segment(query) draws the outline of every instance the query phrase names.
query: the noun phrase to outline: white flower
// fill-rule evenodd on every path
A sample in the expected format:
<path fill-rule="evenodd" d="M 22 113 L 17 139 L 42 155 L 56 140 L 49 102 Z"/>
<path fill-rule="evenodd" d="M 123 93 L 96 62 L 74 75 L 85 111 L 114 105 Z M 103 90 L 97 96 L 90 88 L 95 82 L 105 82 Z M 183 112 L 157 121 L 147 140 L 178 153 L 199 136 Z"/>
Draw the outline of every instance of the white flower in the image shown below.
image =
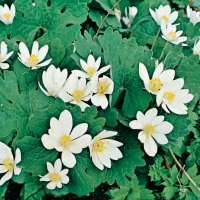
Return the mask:
<path fill-rule="evenodd" d="M 162 62 L 160 63 L 159 63 L 157 67 L 156 67 L 152 77 L 152 79 L 150 79 L 146 68 L 144 64 L 143 63 L 139 63 L 139 75 L 142 80 L 143 80 L 144 84 L 145 87 L 148 92 L 156 95 L 161 89 L 164 86 L 168 84 L 173 81 L 175 75 L 175 71 L 171 69 L 163 71 L 163 62 Z"/>
<path fill-rule="evenodd" d="M 7 51 L 7 44 L 6 46 L 5 42 L 1 42 L 0 49 L 0 68 L 4 69 L 8 69 L 9 68 L 9 64 L 7 63 L 2 63 L 5 62 L 7 59 L 8 61 L 8 59 L 13 53 L 13 51 L 9 52 L 8 54 Z"/>
<path fill-rule="evenodd" d="M 154 11 L 151 9 L 149 9 L 150 13 L 153 18 L 157 23 L 158 25 L 162 25 L 160 24 L 163 23 L 166 25 L 173 24 L 176 20 L 178 17 L 178 13 L 179 12 L 175 11 L 171 13 L 171 9 L 169 5 L 163 6 L 164 5 L 160 5 L 159 8 Z"/>
<path fill-rule="evenodd" d="M 187 114 L 187 110 L 188 110 L 187 106 L 184 105 L 184 103 L 188 103 L 193 99 L 193 95 L 191 94 L 189 94 L 189 90 L 187 89 L 180 89 L 182 88 L 184 84 L 184 79 L 182 78 L 178 78 L 180 79 L 175 80 L 164 87 L 163 87 L 157 95 L 156 98 L 157 106 L 159 106 L 161 105 L 164 110 L 168 113 L 170 113 L 169 110 L 177 114 L 184 115 L 182 114 Z"/>
<path fill-rule="evenodd" d="M 193 48 L 193 54 L 196 55 L 196 54 L 199 55 L 199 59 L 200 57 L 200 39 L 198 42 L 196 41 Z"/>
<path fill-rule="evenodd" d="M 111 168 L 111 160 L 109 159 L 117 160 L 123 157 L 122 153 L 121 152 L 117 147 L 119 147 L 123 145 L 122 143 L 115 140 L 109 139 L 104 139 L 110 137 L 117 135 L 117 132 L 112 131 L 108 131 L 104 130 L 96 136 L 93 139 L 89 147 L 90 149 L 90 155 L 95 166 L 101 170 L 103 170 L 105 165 L 107 168 Z"/>
<path fill-rule="evenodd" d="M 14 4 L 11 5 L 11 9 L 10 10 L 7 4 L 4 4 L 4 7 L 0 5 L 0 20 L 5 24 L 11 24 L 13 23 L 13 19 L 15 16 L 15 8 Z"/>
<path fill-rule="evenodd" d="M 49 173 L 44 176 L 43 175 L 40 179 L 40 181 L 45 181 L 49 182 L 46 187 L 51 190 L 55 189 L 56 187 L 61 188 L 62 188 L 62 184 L 67 184 L 69 181 L 69 177 L 67 175 L 69 170 L 68 169 L 64 169 L 61 171 L 62 168 L 62 164 L 60 159 L 57 159 L 55 162 L 54 167 L 51 163 L 47 162 L 47 169 Z"/>
<path fill-rule="evenodd" d="M 143 142 L 144 144 L 144 149 L 145 151 L 148 155 L 154 157 L 157 152 L 157 146 L 154 140 L 155 139 L 158 143 L 163 145 L 168 143 L 168 138 L 164 135 L 170 133 L 173 129 L 173 128 L 172 124 L 166 121 L 162 121 L 164 120 L 164 116 L 157 116 L 158 112 L 156 108 L 152 108 L 145 113 L 145 116 L 142 112 L 138 111 L 136 115 L 136 120 L 130 121 L 129 126 L 133 129 L 138 129 L 143 130 L 138 133 L 138 138 L 142 144 Z"/>
<path fill-rule="evenodd" d="M 95 76 L 97 76 L 107 71 L 111 66 L 112 65 L 108 65 L 104 67 L 102 67 L 98 72 L 98 70 L 100 66 L 101 61 L 101 57 L 100 57 L 95 61 L 94 57 L 92 56 L 94 55 L 89 55 L 87 60 L 87 64 L 84 60 L 80 59 L 80 63 L 82 67 L 85 72 L 84 72 L 80 70 L 73 70 L 72 73 L 79 77 L 87 78 L 91 78 L 90 79 Z"/>
<path fill-rule="evenodd" d="M 187 15 L 190 20 L 190 22 L 194 25 L 196 25 L 196 23 L 200 22 L 200 12 L 193 11 L 188 4 L 186 11 L 187 11 Z"/>
<path fill-rule="evenodd" d="M 73 121 L 71 113 L 69 111 L 65 110 L 60 115 L 59 120 L 55 119 L 57 118 L 52 117 L 50 121 L 50 127 L 52 127 L 48 130 L 49 134 L 44 134 L 41 139 L 44 146 L 46 148 L 50 150 L 55 148 L 57 151 L 62 152 L 61 159 L 63 163 L 66 167 L 72 168 L 74 167 L 76 163 L 76 159 L 73 153 L 78 154 L 82 152 L 82 148 L 86 148 L 90 144 L 91 140 L 91 136 L 87 134 L 83 135 L 87 130 L 88 126 L 88 124 L 87 123 L 83 123 L 76 126 L 75 126 L 73 130 L 72 129 Z"/>
<path fill-rule="evenodd" d="M 43 46 L 40 50 L 39 47 L 39 45 L 37 41 L 34 41 L 32 48 L 31 55 L 30 54 L 28 49 L 26 45 L 22 42 L 20 42 L 19 47 L 20 53 L 18 53 L 19 58 L 18 56 L 19 61 L 23 63 L 25 65 L 33 70 L 38 68 L 41 67 L 48 65 L 51 61 L 53 59 L 49 59 L 42 63 L 40 63 L 46 56 L 49 48 L 48 45 Z"/>
<path fill-rule="evenodd" d="M 48 71 L 43 71 L 42 77 L 43 83 L 47 90 L 47 91 L 44 90 L 40 84 L 39 85 L 40 89 L 48 96 L 58 97 L 60 92 L 64 86 L 68 73 L 67 69 L 65 69 L 62 71 L 60 71 L 60 68 L 55 68 L 55 66 L 54 65 L 50 65 L 47 70 Z"/>
<path fill-rule="evenodd" d="M 15 160 L 13 157 L 11 150 L 8 146 L 1 142 L 0 143 L 0 173 L 7 173 L 1 178 L 0 182 L 0 186 L 4 184 L 7 181 L 12 178 L 13 173 L 13 171 L 15 175 L 19 175 L 21 172 L 21 168 L 20 168 L 16 166 L 21 160 L 21 153 L 20 149 L 17 148 L 15 154 Z"/>
<path fill-rule="evenodd" d="M 176 26 L 174 25 L 169 24 L 166 28 L 166 26 L 163 22 L 161 25 L 161 29 L 163 36 L 162 34 L 162 38 L 170 42 L 171 43 L 176 44 L 176 45 L 180 43 L 182 43 L 183 46 L 188 46 L 185 44 L 181 42 L 183 42 L 187 40 L 187 37 L 185 36 L 181 36 L 181 37 L 179 36 L 183 33 L 182 29 L 181 31 L 176 31 Z"/>
<path fill-rule="evenodd" d="M 91 80 L 91 84 L 90 84 L 92 92 L 96 94 L 91 97 L 91 102 L 92 100 L 93 105 L 100 106 L 101 106 L 102 109 L 106 109 L 108 105 L 108 101 L 106 97 L 106 94 L 112 94 L 114 86 L 114 84 L 112 80 L 106 76 L 104 76 L 101 78 L 100 78 L 97 76 Z"/>
<path fill-rule="evenodd" d="M 129 12 L 127 14 L 127 6 L 125 9 L 125 16 L 127 16 L 122 18 L 122 19 L 125 24 L 129 27 L 130 27 L 133 21 L 133 20 L 135 17 L 138 11 L 137 7 L 131 6 L 133 7 L 128 7 Z"/>
<path fill-rule="evenodd" d="M 91 90 L 89 84 L 90 83 L 86 84 L 86 79 L 84 78 L 77 79 L 79 78 L 75 75 L 71 74 L 66 83 L 63 89 L 59 94 L 59 97 L 65 102 L 69 102 L 72 104 L 78 105 L 83 113 L 85 109 L 85 108 L 90 106 L 83 101 L 89 101 L 92 95 Z"/>
<path fill-rule="evenodd" d="M 118 21 L 119 23 L 121 19 L 121 11 L 115 8 L 114 11 L 116 17 Z"/>

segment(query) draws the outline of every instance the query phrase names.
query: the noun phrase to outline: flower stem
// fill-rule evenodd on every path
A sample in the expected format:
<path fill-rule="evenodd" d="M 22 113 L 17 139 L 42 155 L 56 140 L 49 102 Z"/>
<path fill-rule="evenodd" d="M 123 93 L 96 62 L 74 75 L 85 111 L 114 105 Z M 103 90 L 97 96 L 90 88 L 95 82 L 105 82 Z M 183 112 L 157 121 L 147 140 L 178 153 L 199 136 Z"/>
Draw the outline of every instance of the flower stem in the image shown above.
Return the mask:
<path fill-rule="evenodd" d="M 151 49 L 153 52 L 154 47 L 158 37 L 161 30 L 161 28 L 158 29 L 160 30 L 158 30 L 153 42 Z"/>
<path fill-rule="evenodd" d="M 199 192 L 200 190 L 200 189 L 196 183 L 194 181 L 184 169 L 185 168 L 181 166 L 181 165 L 175 156 L 171 148 L 169 148 L 169 150 L 172 156 L 176 163 L 179 167 L 181 170 L 185 175 L 188 179 L 194 186 Z"/>
<path fill-rule="evenodd" d="M 160 61 L 163 55 L 164 51 L 167 46 L 169 42 L 167 41 L 163 49 L 159 58 L 159 62 Z"/>
<path fill-rule="evenodd" d="M 110 10 L 102 21 L 94 37 L 93 36 L 93 41 L 95 41 L 96 37 L 97 37 L 102 26 L 107 18 L 110 14 L 111 12 L 122 0 L 119 0 Z"/>

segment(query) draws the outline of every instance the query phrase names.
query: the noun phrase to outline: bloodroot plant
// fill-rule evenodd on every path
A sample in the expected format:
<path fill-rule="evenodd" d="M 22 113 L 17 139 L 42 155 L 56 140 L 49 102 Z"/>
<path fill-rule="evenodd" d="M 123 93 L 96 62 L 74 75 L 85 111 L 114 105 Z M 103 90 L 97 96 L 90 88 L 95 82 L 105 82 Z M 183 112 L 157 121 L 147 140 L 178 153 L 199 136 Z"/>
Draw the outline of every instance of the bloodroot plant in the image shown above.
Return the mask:
<path fill-rule="evenodd" d="M 153 0 L 149 1 L 109 0 L 39 0 L 35 1 L 27 0 L 16 0 L 14 1 L 0 1 L 0 60 L 0 123 L 1 127 L 0 140 L 0 198 L 7 199 L 46 199 L 59 197 L 68 199 L 72 195 L 86 199 L 93 193 L 92 198 L 112 199 L 116 200 L 129 199 L 133 200 L 138 199 L 200 199 L 200 176 L 199 172 L 200 164 L 199 158 L 200 146 L 199 110 L 200 88 L 200 14 L 198 1 L 191 1 L 189 6 L 186 1 Z M 104 187 L 100 195 L 98 187 Z"/>

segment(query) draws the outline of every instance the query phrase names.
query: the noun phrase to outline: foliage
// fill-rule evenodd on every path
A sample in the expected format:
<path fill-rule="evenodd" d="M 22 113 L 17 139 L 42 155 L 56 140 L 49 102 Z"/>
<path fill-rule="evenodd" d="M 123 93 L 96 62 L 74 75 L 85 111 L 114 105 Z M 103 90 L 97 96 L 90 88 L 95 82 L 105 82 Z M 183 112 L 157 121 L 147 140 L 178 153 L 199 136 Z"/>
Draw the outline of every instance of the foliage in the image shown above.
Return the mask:
<path fill-rule="evenodd" d="M 6 144 L 14 150 L 20 148 L 22 155 L 22 160 L 19 164 L 23 172 L 18 176 L 14 175 L 11 180 L 0 187 L 0 199 L 8 194 L 9 187 L 13 182 L 21 187 L 19 193 L 20 198 L 25 200 L 42 199 L 47 195 L 58 197 L 71 194 L 81 196 L 90 194 L 103 183 L 107 186 L 106 191 L 107 197 L 115 200 L 154 199 L 200 199 L 200 193 L 178 167 L 172 158 L 167 148 L 171 148 L 178 160 L 192 179 L 200 186 L 200 122 L 199 118 L 200 110 L 199 102 L 200 94 L 200 83 L 199 79 L 200 69 L 199 56 L 191 53 L 195 42 L 200 37 L 200 22 L 193 26 L 185 16 L 183 10 L 179 10 L 179 16 L 176 22 L 180 24 L 178 28 L 187 38 L 187 47 L 171 44 L 166 45 L 166 41 L 161 36 L 158 26 L 149 13 L 149 8 L 155 9 L 160 5 L 171 4 L 167 1 L 154 0 L 134 1 L 124 0 L 115 6 L 125 15 L 125 6 L 137 6 L 138 13 L 129 28 L 122 21 L 118 22 L 114 12 L 111 8 L 116 4 L 117 0 L 34 0 L 35 6 L 32 5 L 33 0 L 18 0 L 12 1 L 0 0 L 1 4 L 14 2 L 17 12 L 12 25 L 6 25 L 0 22 L 0 42 L 5 41 L 8 47 L 8 51 L 15 51 L 9 61 L 10 69 L 0 71 L 0 122 L 1 126 L 0 141 Z M 42 83 L 42 72 L 48 68 L 44 67 L 34 70 L 30 70 L 18 60 L 18 45 L 21 40 L 31 49 L 32 44 L 36 39 L 40 46 L 48 45 L 49 49 L 46 59 L 52 58 L 51 64 L 62 69 L 67 69 L 69 75 L 72 70 L 81 70 L 80 59 L 87 60 L 89 53 L 96 58 L 101 57 L 101 67 L 110 64 L 112 69 L 104 74 L 111 77 L 114 83 L 114 91 L 109 97 L 109 106 L 104 110 L 91 104 L 83 113 L 79 107 L 68 103 L 64 103 L 61 99 L 45 95 L 38 86 L 38 82 Z M 46 184 L 38 180 L 47 173 L 46 162 L 54 163 L 60 155 L 55 149 L 47 150 L 41 142 L 41 138 L 50 128 L 50 119 L 55 116 L 58 120 L 60 113 L 65 110 L 69 110 L 73 118 L 73 127 L 81 123 L 88 123 L 87 133 L 94 137 L 103 130 L 109 130 L 119 132 L 115 139 L 124 144 L 120 149 L 124 157 L 112 163 L 112 167 L 100 170 L 94 166 L 88 149 L 84 149 L 80 154 L 75 155 L 77 162 L 74 168 L 69 169 L 69 183 L 53 190 L 47 189 Z M 169 114 L 164 112 L 162 108 L 158 108 L 160 115 L 165 115 L 165 120 L 173 124 L 174 128 L 167 136 L 169 143 L 165 145 L 158 145 L 158 154 L 153 158 L 144 155 L 144 149 L 138 138 L 138 131 L 130 129 L 129 122 L 136 119 L 136 114 L 139 110 L 144 113 L 149 109 L 157 107 L 155 96 L 147 92 L 142 81 L 139 76 L 139 61 L 146 66 L 151 77 L 155 69 L 155 63 L 157 59 L 164 62 L 165 69 L 175 69 L 175 78 L 184 78 L 184 89 L 188 89 L 194 95 L 194 99 L 188 105 L 188 115 Z M 175 9 L 184 8 L 188 5 L 189 1 L 185 0 L 172 0 Z M 200 8 L 199 1 L 192 1 L 191 6 Z M 101 22 L 108 12 L 111 12 L 101 27 Z M 99 27 L 101 32 L 96 37 L 95 35 Z"/>

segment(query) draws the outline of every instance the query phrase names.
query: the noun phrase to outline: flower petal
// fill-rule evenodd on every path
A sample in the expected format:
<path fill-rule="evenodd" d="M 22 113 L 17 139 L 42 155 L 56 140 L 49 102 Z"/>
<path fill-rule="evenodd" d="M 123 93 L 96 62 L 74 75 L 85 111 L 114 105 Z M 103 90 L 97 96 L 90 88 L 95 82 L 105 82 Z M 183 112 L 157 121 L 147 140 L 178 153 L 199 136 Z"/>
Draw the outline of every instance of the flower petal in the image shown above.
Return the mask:
<path fill-rule="evenodd" d="M 84 123 L 80 124 L 74 127 L 74 128 L 71 133 L 71 136 L 73 140 L 81 136 L 86 132 L 88 128 L 88 124 L 87 123 Z"/>
<path fill-rule="evenodd" d="M 61 158 L 62 161 L 65 166 L 69 168 L 73 168 L 74 167 L 76 163 L 76 159 L 74 155 L 68 150 L 65 149 L 62 153 Z"/>

